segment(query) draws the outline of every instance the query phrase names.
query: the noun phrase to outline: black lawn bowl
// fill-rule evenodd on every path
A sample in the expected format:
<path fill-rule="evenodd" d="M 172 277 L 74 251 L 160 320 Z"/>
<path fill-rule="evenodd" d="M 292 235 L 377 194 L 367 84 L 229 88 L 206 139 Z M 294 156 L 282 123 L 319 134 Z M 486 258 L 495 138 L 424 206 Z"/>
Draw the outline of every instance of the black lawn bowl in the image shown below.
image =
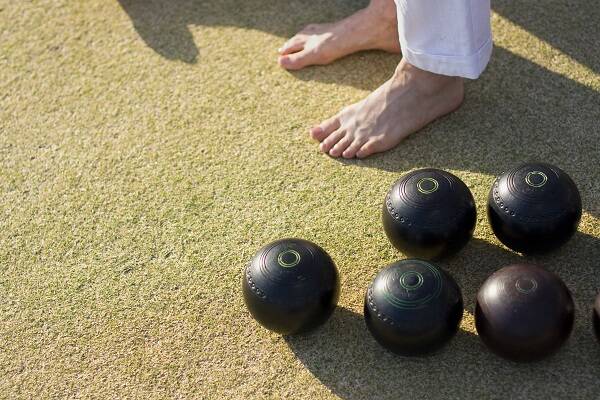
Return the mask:
<path fill-rule="evenodd" d="M 457 252 L 471 239 L 476 223 L 476 209 L 473 197 L 467 186 L 457 177 L 445 171 L 434 169 L 422 169 L 406 174 L 394 183 L 385 198 L 382 215 L 384 229 L 390 241 L 398 250 L 411 257 L 426 259 L 439 259 Z"/>
<path fill-rule="evenodd" d="M 542 163 L 529 163 L 518 166 L 499 176 L 495 181 L 489 193 L 487 210 L 489 222 L 495 234 L 501 242 L 514 251 L 527 254 L 547 253 L 559 247 L 570 239 L 576 231 L 582 214 L 582 206 L 579 192 L 575 184 L 567 174 L 557 167 Z"/>
<path fill-rule="evenodd" d="M 408 259 L 391 264 L 380 272 L 369 287 L 365 296 L 364 315 L 367 326 L 372 335 L 382 346 L 395 353 L 407 356 L 423 355 L 434 352 L 446 344 L 456 334 L 463 314 L 463 301 L 461 292 L 456 282 L 449 274 L 430 262 L 414 259 Z"/>
<path fill-rule="evenodd" d="M 563 345 L 570 335 L 574 321 L 574 305 L 570 292 L 559 277 L 541 267 L 529 264 L 515 264 L 503 268 L 491 275 L 484 283 L 478 292 L 475 313 L 476 330 L 483 341 L 494 353 L 511 360 L 523 362 L 534 361 L 547 357 L 556 352 Z"/>
<path fill-rule="evenodd" d="M 314 243 L 300 239 L 284 239 L 272 243 L 260 249 L 245 269 L 242 284 L 245 303 L 252 316 L 265 328 L 283 335 L 297 334 L 311 330 L 325 322 L 336 308 L 340 290 L 338 273 L 333 261 L 325 251 Z"/>

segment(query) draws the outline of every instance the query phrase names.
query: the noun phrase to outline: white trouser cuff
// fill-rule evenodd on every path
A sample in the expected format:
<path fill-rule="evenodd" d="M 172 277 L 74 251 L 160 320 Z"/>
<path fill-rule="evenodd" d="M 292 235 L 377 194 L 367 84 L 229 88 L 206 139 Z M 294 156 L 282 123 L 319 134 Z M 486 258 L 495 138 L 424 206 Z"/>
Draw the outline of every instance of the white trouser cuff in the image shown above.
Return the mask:
<path fill-rule="evenodd" d="M 458 76 L 470 79 L 477 79 L 485 69 L 491 57 L 493 46 L 491 35 L 486 43 L 474 54 L 465 56 L 453 56 L 429 54 L 412 50 L 408 46 L 403 43 L 401 49 L 404 58 L 412 65 L 418 68 L 437 74 L 449 76 Z"/>

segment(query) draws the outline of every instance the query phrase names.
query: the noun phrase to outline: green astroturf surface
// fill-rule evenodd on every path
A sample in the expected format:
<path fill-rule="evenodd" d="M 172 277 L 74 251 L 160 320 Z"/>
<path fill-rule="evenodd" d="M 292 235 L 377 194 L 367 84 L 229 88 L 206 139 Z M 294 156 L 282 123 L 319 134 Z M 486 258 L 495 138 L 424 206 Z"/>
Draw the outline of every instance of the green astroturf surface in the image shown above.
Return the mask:
<path fill-rule="evenodd" d="M 438 121 L 389 152 L 363 161 L 339 161 L 323 156 L 305 134 L 308 127 L 371 92 L 391 74 L 400 57 L 373 51 L 354 55 L 332 65 L 289 74 L 276 65 L 276 48 L 304 24 L 338 19 L 364 4 L 357 1 L 276 0 L 66 1 L 0 1 L 0 399 L 52 398 L 359 399 L 596 399 L 600 398 L 600 346 L 591 336 L 591 302 L 600 287 L 600 33 L 600 9 L 595 0 L 493 1 L 495 45 L 493 59 L 482 79 L 466 84 L 466 102 L 459 111 Z M 534 365 L 517 365 L 490 355 L 475 333 L 472 314 L 475 292 L 488 275 L 503 265 L 522 258 L 499 245 L 485 220 L 485 200 L 494 176 L 517 162 L 534 159 L 558 164 L 576 180 L 582 194 L 584 214 L 578 235 L 560 251 L 536 260 L 559 274 L 573 292 L 578 313 L 572 338 L 557 356 Z M 475 237 L 463 252 L 441 264 L 450 270 L 464 291 L 466 309 L 460 333 L 442 353 L 423 359 L 396 358 L 378 346 L 367 332 L 361 316 L 364 290 L 381 267 L 403 256 L 390 246 L 380 224 L 380 207 L 387 189 L 402 173 L 418 167 L 445 168 L 462 178 L 474 193 L 479 213 Z M 311 335 L 286 339 L 261 329 L 244 309 L 240 285 L 242 268 L 260 246 L 274 239 L 298 236 L 322 245 L 338 264 L 342 291 L 338 309 L 329 322 Z"/>

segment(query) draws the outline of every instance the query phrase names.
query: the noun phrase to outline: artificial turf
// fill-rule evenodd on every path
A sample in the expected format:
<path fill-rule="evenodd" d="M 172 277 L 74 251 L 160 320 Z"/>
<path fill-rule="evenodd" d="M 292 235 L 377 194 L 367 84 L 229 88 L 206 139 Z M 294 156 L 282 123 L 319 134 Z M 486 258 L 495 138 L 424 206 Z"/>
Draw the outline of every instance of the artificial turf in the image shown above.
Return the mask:
<path fill-rule="evenodd" d="M 494 56 L 482 79 L 468 83 L 465 103 L 459 111 L 434 123 L 393 150 L 363 161 L 337 161 L 321 154 L 305 133 L 308 127 L 367 95 L 390 75 L 401 56 L 370 52 L 353 55 L 331 66 L 289 73 L 276 66 L 276 48 L 304 24 L 338 19 L 365 4 L 359 1 L 276 0 L 22 1 L 0 0 L 0 399 L 50 398 L 357 399 L 600 399 L 600 347 L 591 334 L 591 303 L 600 286 L 600 11 L 595 0 L 493 1 Z M 574 178 L 581 192 L 585 211 L 578 234 L 562 250 L 534 260 L 560 275 L 574 294 L 577 314 L 575 329 L 566 347 L 552 358 L 532 365 L 513 364 L 489 353 L 475 334 L 472 315 L 475 292 L 488 275 L 505 264 L 523 259 L 495 240 L 485 217 L 485 201 L 494 176 L 518 162 L 534 159 L 558 164 Z M 479 213 L 475 237 L 461 254 L 442 263 L 461 285 L 467 306 L 460 332 L 447 348 L 432 357 L 411 359 L 394 356 L 377 346 L 362 321 L 363 294 L 369 282 L 384 265 L 402 257 L 386 240 L 380 221 L 380 207 L 388 186 L 403 173 L 419 167 L 445 168 L 462 178 L 474 193 Z M 242 268 L 260 246 L 281 237 L 301 237 L 318 243 L 332 255 L 340 271 L 342 291 L 338 309 L 330 321 L 313 334 L 285 339 L 259 327 L 244 308 L 240 287 Z"/>

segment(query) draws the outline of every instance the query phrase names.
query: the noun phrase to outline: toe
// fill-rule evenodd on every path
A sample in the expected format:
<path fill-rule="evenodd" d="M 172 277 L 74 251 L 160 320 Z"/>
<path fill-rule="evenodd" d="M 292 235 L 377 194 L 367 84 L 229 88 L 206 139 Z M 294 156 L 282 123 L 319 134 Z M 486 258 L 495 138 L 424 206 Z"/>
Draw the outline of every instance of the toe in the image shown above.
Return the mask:
<path fill-rule="evenodd" d="M 343 157 L 348 159 L 353 158 L 355 157 L 357 153 L 365 143 L 365 139 L 356 139 L 343 151 L 342 155 Z"/>
<path fill-rule="evenodd" d="M 298 52 L 279 57 L 279 62 L 280 66 L 288 70 L 298 70 L 303 68 L 306 66 L 311 65 L 312 61 L 312 53 L 304 50 Z"/>
<path fill-rule="evenodd" d="M 295 53 L 300 51 L 304 49 L 305 38 L 301 36 L 295 36 L 289 40 L 278 50 L 279 54 L 283 56 L 286 55 Z"/>
<path fill-rule="evenodd" d="M 333 148 L 335 144 L 339 142 L 345 135 L 345 131 L 339 130 L 337 130 L 331 134 L 325 139 L 322 141 L 319 147 L 322 152 L 327 153 Z"/>
<path fill-rule="evenodd" d="M 349 135 L 347 134 L 334 145 L 329 151 L 329 155 L 333 157 L 340 157 L 342 154 L 352 142 L 353 138 Z"/>
<path fill-rule="evenodd" d="M 364 158 L 370 155 L 379 151 L 379 142 L 374 140 L 371 140 L 366 143 L 360 148 L 356 154 L 357 158 Z"/>
<path fill-rule="evenodd" d="M 311 128 L 310 133 L 311 137 L 316 140 L 322 141 L 332 133 L 340 127 L 340 119 L 336 116 L 324 121 L 317 126 Z"/>

